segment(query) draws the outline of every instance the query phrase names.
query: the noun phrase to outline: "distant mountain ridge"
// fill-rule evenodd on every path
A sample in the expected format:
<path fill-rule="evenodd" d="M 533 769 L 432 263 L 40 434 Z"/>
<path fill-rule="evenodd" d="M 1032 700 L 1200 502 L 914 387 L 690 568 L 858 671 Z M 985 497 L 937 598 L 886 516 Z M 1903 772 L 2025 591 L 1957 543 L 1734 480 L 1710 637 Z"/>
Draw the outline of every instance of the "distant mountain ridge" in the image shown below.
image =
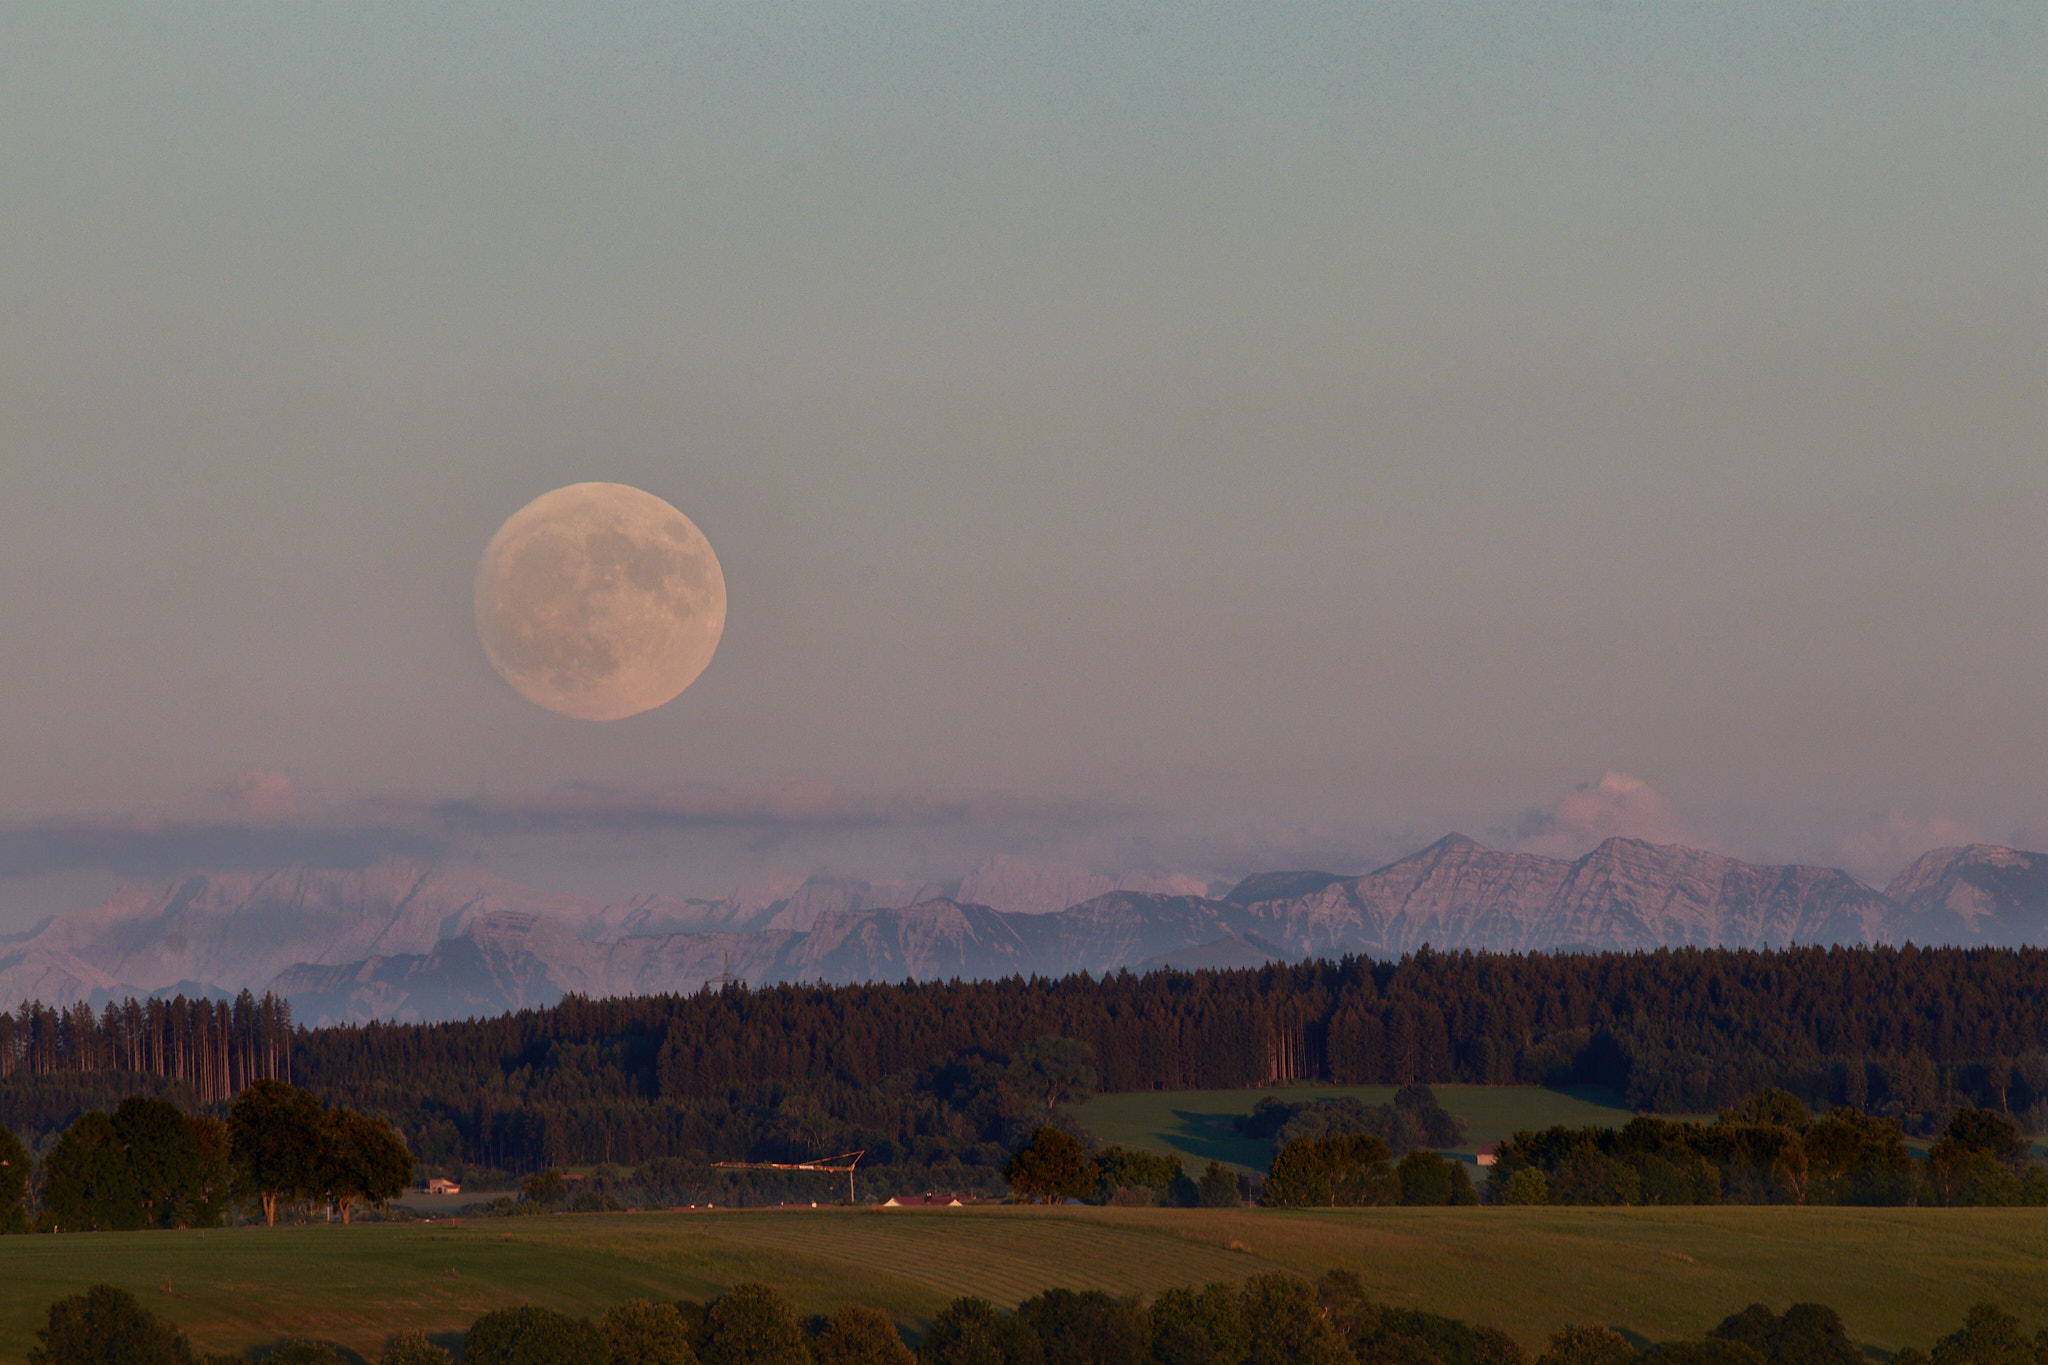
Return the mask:
<path fill-rule="evenodd" d="M 64 916 L 0 946 L 0 1000 L 89 1001 L 172 990 L 266 988 L 288 995 L 306 1020 L 460 1018 L 549 1003 L 570 991 L 598 995 L 695 991 L 708 983 L 933 979 L 1239 965 L 1351 953 L 1389 959 L 1422 947 L 1502 951 L 1641 950 L 1678 946 L 1781 947 L 1792 943 L 2048 945 L 2048 855 L 1986 845 L 1930 850 L 1880 893 L 1836 868 L 1754 865 L 1700 850 L 1614 838 L 1575 861 L 1495 850 L 1457 834 L 1358 877 L 1300 870 L 1257 874 L 1215 899 L 1190 878 L 1097 878 L 992 861 L 958 886 L 866 883 L 826 878 L 759 888 L 718 902 L 644 896 L 608 907 L 526 887 L 472 869 L 388 863 L 365 869 L 198 876 L 126 886 L 105 904 Z M 1033 909 L 1063 887 L 1095 894 L 1051 913 Z M 1001 909 L 965 899 L 968 888 L 1012 902 Z"/>

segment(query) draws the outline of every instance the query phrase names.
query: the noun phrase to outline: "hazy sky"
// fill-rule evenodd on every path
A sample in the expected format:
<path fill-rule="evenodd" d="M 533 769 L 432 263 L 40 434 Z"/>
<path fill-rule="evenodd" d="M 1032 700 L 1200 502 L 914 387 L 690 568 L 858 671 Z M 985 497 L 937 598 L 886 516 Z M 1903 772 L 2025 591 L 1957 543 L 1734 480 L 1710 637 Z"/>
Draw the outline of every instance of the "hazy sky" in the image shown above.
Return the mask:
<path fill-rule="evenodd" d="M 566 886 L 635 880 L 700 893 L 774 865 L 924 873 L 988 850 L 1228 873 L 1271 860 L 1371 861 L 1454 827 L 1503 842 L 1645 830 L 1750 857 L 1830 859 L 1881 877 L 1933 842 L 2048 839 L 2048 12 L 2019 5 L 135 7 L 0 7 L 0 844 L 0 921 L 25 915 L 67 877 L 312 851 L 374 825 Z M 611 725 L 566 720 L 523 702 L 485 664 L 469 619 L 475 560 L 503 518 L 548 488 L 591 479 L 643 486 L 689 514 L 724 562 L 730 621 L 710 670 L 670 707 Z"/>

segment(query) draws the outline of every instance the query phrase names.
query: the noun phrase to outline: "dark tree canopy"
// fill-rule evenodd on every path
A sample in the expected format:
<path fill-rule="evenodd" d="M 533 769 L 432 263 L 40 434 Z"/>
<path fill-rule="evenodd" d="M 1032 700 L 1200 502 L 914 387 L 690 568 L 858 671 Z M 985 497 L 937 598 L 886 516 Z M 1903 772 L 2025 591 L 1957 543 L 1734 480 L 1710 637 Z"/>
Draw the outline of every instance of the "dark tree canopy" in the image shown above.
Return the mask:
<path fill-rule="evenodd" d="M 1077 1139 L 1057 1127 L 1043 1126 L 1034 1132 L 1029 1143 L 1021 1149 L 1005 1168 L 1004 1175 L 1017 1199 L 1022 1202 L 1053 1203 L 1086 1195 L 1095 1188 L 1097 1174 Z"/>
<path fill-rule="evenodd" d="M 1083 1291 L 1052 1288 L 1018 1305 L 1015 1316 L 1036 1334 L 1042 1346 L 1046 1365 L 1145 1365 L 1150 1355 L 1153 1330 L 1149 1311 L 1141 1301 L 1129 1298 L 1119 1299 L 1099 1290 Z"/>
<path fill-rule="evenodd" d="M 534 1305 L 494 1310 L 475 1320 L 464 1339 L 463 1365 L 609 1365 L 609 1347 L 603 1334 L 587 1318 L 578 1318 Z"/>
<path fill-rule="evenodd" d="M 1058 1093 L 1060 1049 L 1090 1049 L 1094 1084 L 1107 1091 L 1246 1087 L 1299 1078 L 1403 1087 L 1378 1121 L 1393 1153 L 1459 1145 L 1427 1131 L 1434 1116 L 1406 1099 L 1431 1083 L 1592 1083 L 1612 1088 L 1640 1112 L 1711 1113 L 1770 1087 L 1816 1114 L 1844 1105 L 1932 1138 L 1959 1105 L 1974 1105 L 2040 1127 L 2048 1110 L 2048 949 L 1925 949 L 1908 947 L 1531 955 L 1423 951 L 1393 963 L 1350 959 L 1229 971 L 835 987 L 803 986 L 608 1000 L 569 997 L 552 1007 L 463 1022 L 293 1029 L 282 1002 L 131 1002 L 93 1016 L 37 1005 L 0 1019 L 0 1119 L 35 1149 L 83 1112 L 143 1092 L 193 1105 L 230 1097 L 259 1077 L 291 1078 L 331 1104 L 387 1116 L 426 1165 L 476 1164 L 521 1173 L 573 1163 L 784 1161 L 864 1148 L 863 1170 L 915 1166 L 902 1189 L 962 1180 L 986 1190 Z M 1294 1117 L 1329 1128 L 1353 1119 L 1326 1105 Z M 1753 1127 L 1786 1126 L 1783 1107 L 1742 1116 Z"/>
<path fill-rule="evenodd" d="M 379 1359 L 378 1365 L 453 1365 L 452 1357 L 448 1351 L 430 1340 L 423 1331 L 411 1330 L 394 1335 Z"/>
<path fill-rule="evenodd" d="M 610 1350 L 610 1365 L 696 1365 L 692 1330 L 675 1305 L 638 1299 L 616 1305 L 606 1312 L 599 1325 Z"/>
<path fill-rule="evenodd" d="M 278 1201 L 309 1196 L 317 1187 L 322 1143 L 322 1105 L 315 1096 L 281 1081 L 259 1079 L 240 1095 L 230 1109 L 228 1121 L 235 1165 L 258 1195 L 268 1222 L 274 1225 Z"/>
<path fill-rule="evenodd" d="M 963 1297 L 954 1300 L 936 1316 L 918 1353 L 921 1365 L 1044 1365 L 1044 1349 L 1037 1335 L 1013 1315 L 1000 1313 L 991 1303 L 977 1297 Z"/>
<path fill-rule="evenodd" d="M 37 1332 L 37 1345 L 28 1354 L 29 1365 L 193 1365 L 194 1357 L 186 1337 L 142 1307 L 130 1293 L 104 1283 L 50 1304 L 46 1325 Z"/>
<path fill-rule="evenodd" d="M 64 1131 L 43 1164 L 42 1201 L 47 1219 L 57 1229 L 133 1229 L 145 1226 L 151 1208 L 129 1165 L 128 1154 L 111 1117 L 102 1111 L 90 1111 Z"/>
<path fill-rule="evenodd" d="M 1833 1309 L 1816 1303 L 1792 1304 L 1781 1317 L 1764 1304 L 1752 1304 L 1741 1312 L 1731 1315 L 1710 1332 L 1710 1339 L 1740 1344 L 1774 1365 L 1864 1365 L 1864 1353 L 1850 1341 L 1843 1323 Z"/>
<path fill-rule="evenodd" d="M 886 1314 L 874 1308 L 856 1304 L 842 1306 L 831 1316 L 811 1344 L 817 1365 L 915 1365 L 916 1358 Z"/>
<path fill-rule="evenodd" d="M 12 1131 L 0 1126 L 0 1235 L 30 1232 L 25 1202 L 32 1165 L 28 1152 Z"/>
<path fill-rule="evenodd" d="M 1198 1201 L 1202 1208 L 1239 1208 L 1243 1202 L 1237 1177 L 1219 1161 L 1210 1160 L 1198 1184 Z"/>
<path fill-rule="evenodd" d="M 1303 1278 L 1283 1272 L 1250 1276 L 1241 1292 L 1244 1319 L 1249 1337 L 1246 1365 L 1342 1365 L 1349 1353 L 1343 1339 L 1324 1313 L 1316 1287 Z"/>
<path fill-rule="evenodd" d="M 1276 1157 L 1263 1187 L 1262 1202 L 1273 1207 L 1359 1207 L 1389 1202 L 1398 1192 L 1386 1143 L 1372 1135 L 1334 1135 L 1320 1138 L 1302 1138 L 1289 1142 Z"/>
<path fill-rule="evenodd" d="M 1154 1354 L 1165 1365 L 1239 1365 L 1251 1348 L 1251 1331 L 1245 1320 L 1241 1298 L 1234 1286 L 1217 1283 L 1200 1289 L 1180 1288 L 1163 1291 L 1153 1303 Z"/>
<path fill-rule="evenodd" d="M 808 1346 L 791 1308 L 774 1288 L 760 1283 L 735 1284 L 708 1307 L 703 1354 L 706 1365 L 808 1365 Z"/>
<path fill-rule="evenodd" d="M 132 1180 L 143 1203 L 147 1224 L 170 1227 L 180 1221 L 181 1204 L 199 1182 L 201 1153 L 191 1122 L 177 1105 L 160 1098 L 132 1097 L 122 1100 L 112 1114 L 113 1127 L 126 1152 Z"/>
<path fill-rule="evenodd" d="M 386 1120 L 338 1107 L 322 1115 L 314 1184 L 317 1191 L 334 1201 L 346 1224 L 357 1201 L 379 1205 L 402 1194 L 413 1183 L 413 1157 Z"/>

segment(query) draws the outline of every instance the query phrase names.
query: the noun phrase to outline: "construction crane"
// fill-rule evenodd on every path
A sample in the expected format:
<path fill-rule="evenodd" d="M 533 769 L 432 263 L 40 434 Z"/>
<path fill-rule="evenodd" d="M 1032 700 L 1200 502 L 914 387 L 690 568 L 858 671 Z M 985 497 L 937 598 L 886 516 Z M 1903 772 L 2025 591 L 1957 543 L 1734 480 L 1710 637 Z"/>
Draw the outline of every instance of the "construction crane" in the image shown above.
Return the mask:
<path fill-rule="evenodd" d="M 854 1183 L 853 1174 L 858 1162 L 865 1153 L 864 1149 L 797 1163 L 747 1162 L 713 1162 L 714 1168 L 760 1170 L 818 1172 L 835 1174 L 844 1173 L 848 1176 L 849 1204 L 854 1200 Z"/>
<path fill-rule="evenodd" d="M 744 977 L 734 975 L 730 969 L 730 951 L 724 954 L 724 967 L 720 976 L 705 980 L 703 988 L 706 992 L 722 993 L 727 988 L 735 985 L 744 987 L 747 983 Z"/>

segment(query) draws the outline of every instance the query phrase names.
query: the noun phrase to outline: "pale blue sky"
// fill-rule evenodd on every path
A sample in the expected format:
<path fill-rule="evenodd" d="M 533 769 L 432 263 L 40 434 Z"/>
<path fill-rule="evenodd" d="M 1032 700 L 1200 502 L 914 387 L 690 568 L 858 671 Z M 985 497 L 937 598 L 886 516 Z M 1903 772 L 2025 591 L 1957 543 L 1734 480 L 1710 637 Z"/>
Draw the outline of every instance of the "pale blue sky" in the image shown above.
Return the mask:
<path fill-rule="evenodd" d="M 288 773 L 322 801 L 530 792 L 568 783 L 729 786 L 802 782 L 1023 800 L 1066 831 L 1114 809 L 1123 840 L 1068 840 L 1074 857 L 1236 865 L 1313 852 L 1362 860 L 1456 825 L 1482 835 L 1612 769 L 1648 780 L 1698 841 L 1749 857 L 1843 858 L 1875 829 L 2048 839 L 2048 232 L 2048 19 L 2039 5 L 1586 6 L 714 7 L 0 6 L 0 819 L 15 830 L 172 812 L 249 768 Z M 492 530 L 533 495 L 587 478 L 636 483 L 680 506 L 719 550 L 732 596 L 725 643 L 700 683 L 662 712 L 602 727 L 536 711 L 494 678 L 469 632 L 469 574 Z M 644 873 L 692 892 L 789 857 L 875 874 L 1040 838 L 960 823 L 792 852 L 770 832 L 706 837 Z"/>

